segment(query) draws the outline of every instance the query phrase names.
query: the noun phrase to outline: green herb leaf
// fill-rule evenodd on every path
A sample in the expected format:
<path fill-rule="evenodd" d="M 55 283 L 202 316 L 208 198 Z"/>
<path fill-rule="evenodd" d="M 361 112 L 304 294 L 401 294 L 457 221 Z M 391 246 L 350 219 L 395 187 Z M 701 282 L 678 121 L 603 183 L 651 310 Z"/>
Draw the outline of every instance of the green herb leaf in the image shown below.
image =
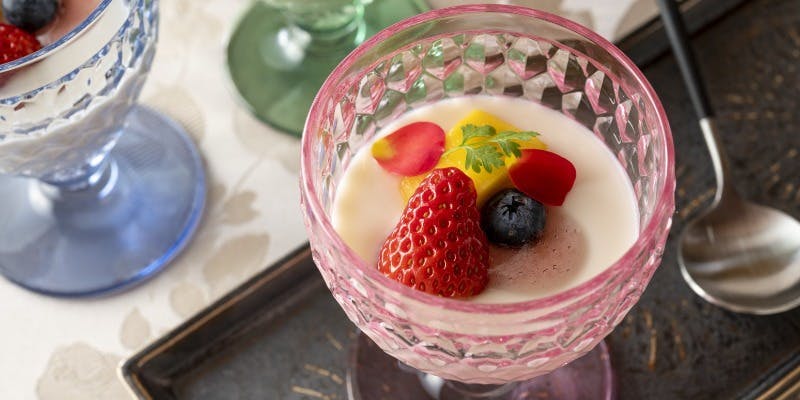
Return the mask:
<path fill-rule="evenodd" d="M 464 148 L 466 155 L 465 168 L 480 173 L 482 168 L 490 173 L 495 169 L 505 165 L 505 157 L 521 157 L 520 143 L 536 137 L 538 133 L 530 131 L 517 132 L 511 131 L 496 132 L 495 128 L 489 125 L 476 126 L 471 123 L 462 127 L 462 143 L 445 152 L 445 155 Z"/>
<path fill-rule="evenodd" d="M 498 168 L 504 166 L 505 164 L 502 154 L 492 145 L 485 145 L 478 147 L 475 151 L 477 160 L 479 164 L 477 164 L 472 168 L 479 174 L 481 165 L 487 172 L 491 173 L 494 168 Z"/>
<path fill-rule="evenodd" d="M 475 150 L 471 148 L 467 147 L 465 148 L 466 156 L 465 167 L 468 169 L 475 169 L 479 173 L 480 171 L 479 166 L 480 162 L 476 162 Z"/>
<path fill-rule="evenodd" d="M 461 146 L 466 145 L 470 140 L 474 138 L 487 137 L 492 137 L 496 135 L 496 131 L 495 128 L 489 125 L 483 125 L 479 127 L 475 125 L 471 124 L 466 124 L 462 129 L 462 141 Z"/>

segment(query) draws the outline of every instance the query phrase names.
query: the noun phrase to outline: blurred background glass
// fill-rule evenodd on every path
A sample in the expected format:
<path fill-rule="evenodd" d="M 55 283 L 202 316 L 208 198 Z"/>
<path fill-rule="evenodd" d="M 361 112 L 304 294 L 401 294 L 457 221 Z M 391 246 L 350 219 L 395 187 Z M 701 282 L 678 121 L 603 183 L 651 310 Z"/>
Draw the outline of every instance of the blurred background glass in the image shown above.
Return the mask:
<path fill-rule="evenodd" d="M 425 0 L 263 0 L 255 2 L 243 15 L 231 35 L 227 50 L 228 69 L 236 90 L 248 108 L 261 120 L 284 132 L 300 135 L 308 109 L 322 82 L 344 56 L 367 38 L 386 26 L 430 8 Z"/>

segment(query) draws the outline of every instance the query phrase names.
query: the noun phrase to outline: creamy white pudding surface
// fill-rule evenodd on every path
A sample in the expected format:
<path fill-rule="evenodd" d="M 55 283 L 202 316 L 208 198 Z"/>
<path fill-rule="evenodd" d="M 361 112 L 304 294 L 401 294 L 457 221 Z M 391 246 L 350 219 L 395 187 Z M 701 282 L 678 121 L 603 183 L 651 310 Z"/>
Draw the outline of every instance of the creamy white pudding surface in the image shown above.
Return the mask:
<path fill-rule="evenodd" d="M 500 97 L 472 96 L 445 100 L 411 111 L 385 127 L 375 137 L 381 137 L 407 124 L 418 121 L 429 121 L 439 124 L 446 133 L 471 111 L 477 109 L 490 113 L 523 130 L 537 131 L 549 150 L 569 159 L 576 168 L 577 178 L 562 207 L 548 207 L 544 238 L 537 243 L 516 250 L 491 246 L 492 262 L 489 285 L 483 293 L 466 300 L 487 303 L 506 303 L 530 300 L 558 293 L 591 279 L 617 261 L 635 241 L 639 230 L 637 207 L 631 183 L 616 158 L 594 134 L 581 125 L 558 112 L 525 100 Z M 368 143 L 353 157 L 338 187 L 331 213 L 333 226 L 346 243 L 367 262 L 377 265 L 378 255 L 383 242 L 397 223 L 405 206 L 399 187 L 401 177 L 383 170 L 373 158 Z"/>

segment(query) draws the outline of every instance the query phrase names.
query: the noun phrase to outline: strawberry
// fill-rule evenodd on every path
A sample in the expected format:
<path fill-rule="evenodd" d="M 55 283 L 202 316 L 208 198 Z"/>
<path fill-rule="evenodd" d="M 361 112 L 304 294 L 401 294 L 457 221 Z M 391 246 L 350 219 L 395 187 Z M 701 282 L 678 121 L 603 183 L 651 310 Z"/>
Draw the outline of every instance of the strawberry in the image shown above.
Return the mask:
<path fill-rule="evenodd" d="M 8 62 L 23 57 L 40 49 L 41 45 L 35 37 L 21 29 L 12 25 L 0 23 L 0 64 Z"/>
<path fill-rule="evenodd" d="M 378 265 L 378 269 L 387 276 L 408 286 L 431 294 L 449 297 L 464 297 L 479 294 L 487 286 L 489 262 L 488 244 L 485 234 L 480 227 L 480 218 L 476 203 L 476 192 L 472 180 L 458 168 L 435 169 L 425 178 L 412 196 L 398 223 L 381 248 Z"/>

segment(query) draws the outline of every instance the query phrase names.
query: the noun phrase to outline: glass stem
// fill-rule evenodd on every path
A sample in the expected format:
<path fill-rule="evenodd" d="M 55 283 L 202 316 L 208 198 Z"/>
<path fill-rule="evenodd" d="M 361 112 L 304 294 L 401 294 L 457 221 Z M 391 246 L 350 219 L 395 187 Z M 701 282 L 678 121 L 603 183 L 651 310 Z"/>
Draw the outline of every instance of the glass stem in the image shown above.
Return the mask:
<path fill-rule="evenodd" d="M 294 44 L 306 48 L 307 51 L 314 52 L 332 53 L 350 47 L 363 41 L 365 34 L 364 11 L 364 0 L 329 0 L 323 3 L 307 4 L 303 2 L 295 2 L 282 10 L 288 24 L 287 30 L 291 33 L 287 36 L 294 39 Z"/>
<path fill-rule="evenodd" d="M 402 370 L 412 373 L 416 372 L 421 385 L 430 396 L 435 400 L 502 400 L 507 399 L 511 391 L 518 386 L 516 382 L 499 385 L 471 384 L 450 380 L 446 380 L 434 375 L 421 372 L 414 369 L 398 361 L 398 364 Z"/>
<path fill-rule="evenodd" d="M 120 175 L 118 165 L 112 157 L 105 157 L 95 168 L 87 169 L 85 174 L 74 179 L 58 181 L 40 181 L 39 190 L 32 193 L 33 200 L 43 212 L 53 215 L 62 225 L 71 229 L 87 230 L 104 229 L 127 220 L 136 211 L 136 203 L 129 198 L 133 195 L 123 173 Z M 100 206 L 105 211 L 99 215 L 96 211 Z"/>
<path fill-rule="evenodd" d="M 81 209 L 92 210 L 99 202 L 108 203 L 113 196 L 120 194 L 119 174 L 116 162 L 110 156 L 105 156 L 97 165 L 85 166 L 77 170 L 81 173 L 68 174 L 69 178 L 55 180 L 51 179 L 40 179 L 39 190 L 53 207 L 54 211 L 75 211 Z"/>
<path fill-rule="evenodd" d="M 92 191 L 100 192 L 105 190 L 109 183 L 113 184 L 113 179 L 116 175 L 116 164 L 111 158 L 106 155 L 98 162 L 84 164 L 80 167 L 58 172 L 39 179 L 54 190 L 65 193 L 74 193 Z"/>
<path fill-rule="evenodd" d="M 441 400 L 459 399 L 494 400 L 505 399 L 507 394 L 516 386 L 515 382 L 502 385 L 469 384 L 455 381 L 446 381 L 442 393 Z"/>

